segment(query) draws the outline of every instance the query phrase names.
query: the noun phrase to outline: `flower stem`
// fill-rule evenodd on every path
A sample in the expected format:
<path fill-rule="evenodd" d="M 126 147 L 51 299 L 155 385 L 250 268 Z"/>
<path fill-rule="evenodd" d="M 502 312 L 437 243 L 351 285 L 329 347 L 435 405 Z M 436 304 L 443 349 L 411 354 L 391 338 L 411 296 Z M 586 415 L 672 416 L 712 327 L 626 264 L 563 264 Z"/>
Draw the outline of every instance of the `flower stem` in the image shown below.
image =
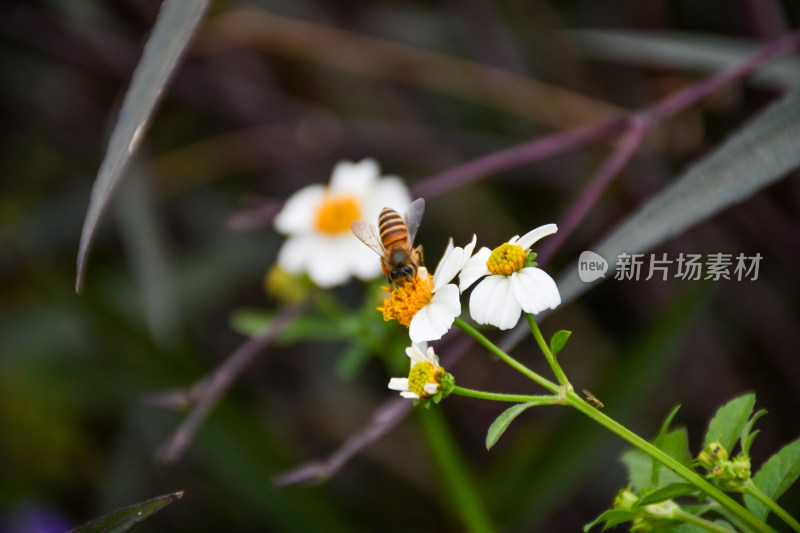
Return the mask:
<path fill-rule="evenodd" d="M 458 386 L 455 386 L 451 393 L 467 397 L 489 400 L 519 403 L 537 402 L 543 404 L 554 404 L 565 403 L 562 397 L 555 395 L 521 395 L 489 392 L 470 389 Z"/>
<path fill-rule="evenodd" d="M 465 531 L 472 533 L 492 533 L 496 530 L 483 503 L 478 484 L 475 481 L 466 461 L 460 454 L 454 439 L 440 411 L 436 409 L 429 410 L 417 410 L 422 427 L 425 432 L 446 486 L 447 490 L 442 492 L 452 499 L 453 508 L 461 520 Z"/>
<path fill-rule="evenodd" d="M 491 352 L 497 356 L 507 364 L 516 370 L 556 395 L 560 395 L 563 391 L 559 386 L 523 365 L 495 345 L 474 328 L 456 316 L 454 324 L 461 329 L 474 338 Z"/>
<path fill-rule="evenodd" d="M 796 532 L 800 532 L 800 523 L 790 515 L 772 499 L 761 491 L 750 479 L 745 486 L 745 493 L 756 499 L 767 507 L 771 511 L 778 516 Z"/>
<path fill-rule="evenodd" d="M 704 492 L 734 515 L 756 531 L 764 533 L 774 533 L 774 529 L 698 474 L 655 446 L 634 433 L 587 403 L 571 389 L 566 390 L 536 373 L 517 361 L 495 345 L 474 328 L 457 317 L 454 321 L 456 325 L 513 368 L 542 386 L 560 398 L 564 398 L 565 402 L 670 469 L 684 479 Z M 788 516 L 784 511 L 781 516 Z"/>
<path fill-rule="evenodd" d="M 643 439 L 603 413 L 591 406 L 576 394 L 571 391 L 566 393 L 566 400 L 568 404 L 656 460 L 666 466 L 688 482 L 697 487 L 753 529 L 760 532 L 775 532 L 772 528 L 723 492 L 695 472 L 652 444 Z"/>
<path fill-rule="evenodd" d="M 692 514 L 686 512 L 682 510 L 678 510 L 672 513 L 673 517 L 682 521 L 691 523 L 706 530 L 719 533 L 731 533 L 730 529 L 721 526 L 715 523 Z"/>
<path fill-rule="evenodd" d="M 574 390 L 573 388 L 549 347 L 540 331 L 533 315 L 528 313 L 524 313 L 530 328 L 539 346 L 557 378 L 559 382 L 566 390 L 570 391 Z"/>

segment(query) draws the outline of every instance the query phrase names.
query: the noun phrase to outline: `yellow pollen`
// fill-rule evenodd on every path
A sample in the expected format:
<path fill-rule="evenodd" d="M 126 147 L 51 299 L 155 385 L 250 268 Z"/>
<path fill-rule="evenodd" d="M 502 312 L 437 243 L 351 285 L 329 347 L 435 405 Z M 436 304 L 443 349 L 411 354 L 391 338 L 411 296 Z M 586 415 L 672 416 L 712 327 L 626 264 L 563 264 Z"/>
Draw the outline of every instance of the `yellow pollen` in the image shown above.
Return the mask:
<path fill-rule="evenodd" d="M 443 372 L 442 368 L 434 366 L 431 362 L 425 362 L 417 363 L 411 370 L 408 377 L 409 385 L 409 391 L 416 393 L 423 400 L 432 396 L 426 392 L 424 386 L 429 383 L 434 383 L 438 386 L 440 383 L 440 378 Z"/>
<path fill-rule="evenodd" d="M 493 250 L 487 262 L 487 267 L 492 274 L 508 275 L 519 271 L 523 268 L 526 257 L 524 250 L 518 245 L 514 244 L 505 243 Z"/>
<path fill-rule="evenodd" d="M 414 316 L 419 310 L 430 302 L 433 288 L 432 275 L 428 274 L 427 279 L 416 278 L 416 282 L 410 281 L 405 282 L 392 289 L 388 287 L 383 287 L 384 290 L 391 293 L 391 298 L 384 300 L 383 306 L 376 308 L 383 313 L 383 317 L 385 321 L 395 319 L 404 326 L 409 327 L 411 321 Z"/>
<path fill-rule="evenodd" d="M 356 198 L 351 195 L 327 195 L 317 207 L 316 211 L 315 226 L 319 232 L 327 234 L 336 234 L 344 232 L 350 232 L 350 226 L 352 222 L 360 218 L 360 214 L 359 203 Z"/>

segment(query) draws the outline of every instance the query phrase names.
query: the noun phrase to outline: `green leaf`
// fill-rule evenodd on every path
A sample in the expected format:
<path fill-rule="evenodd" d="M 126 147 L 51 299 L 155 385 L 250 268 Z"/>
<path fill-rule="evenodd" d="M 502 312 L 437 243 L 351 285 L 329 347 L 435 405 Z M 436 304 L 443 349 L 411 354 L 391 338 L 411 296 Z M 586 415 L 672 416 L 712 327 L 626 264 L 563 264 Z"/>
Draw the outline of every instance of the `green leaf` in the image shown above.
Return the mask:
<path fill-rule="evenodd" d="M 637 505 L 641 507 L 647 505 L 692 494 L 697 493 L 699 489 L 691 484 L 683 482 L 677 482 L 668 484 L 643 496 L 638 502 Z"/>
<path fill-rule="evenodd" d="M 756 400 L 754 394 L 748 393 L 732 400 L 719 408 L 709 424 L 703 443 L 719 442 L 732 458 L 732 450 L 751 415 Z"/>
<path fill-rule="evenodd" d="M 183 496 L 183 491 L 157 497 L 138 504 L 123 508 L 105 515 L 86 524 L 70 531 L 69 533 L 120 533 L 125 532 L 147 519 L 155 513 Z"/>
<path fill-rule="evenodd" d="M 609 509 L 604 512 L 592 522 L 584 526 L 584 532 L 588 532 L 593 527 L 601 522 L 605 522 L 603 529 L 603 531 L 621 524 L 632 520 L 637 517 L 636 513 L 630 511 L 613 509 Z"/>
<path fill-rule="evenodd" d="M 772 500 L 777 500 L 797 479 L 800 474 L 800 438 L 788 444 L 766 461 L 757 474 L 751 479 L 759 490 Z M 758 517 L 765 521 L 769 511 L 767 507 L 749 495 L 745 495 L 745 505 Z"/>
<path fill-rule="evenodd" d="M 506 430 L 512 421 L 523 412 L 529 408 L 534 406 L 548 404 L 543 400 L 541 401 L 535 401 L 517 404 L 507 409 L 500 414 L 491 425 L 487 431 L 486 444 L 487 451 L 496 443 Z"/>
<path fill-rule="evenodd" d="M 667 416 L 656 438 L 653 443 L 656 447 L 661 448 L 661 442 L 665 439 L 672 421 L 680 408 L 680 404 L 677 404 Z M 661 463 L 654 459 L 653 458 L 653 463 L 651 477 L 651 482 L 653 486 L 658 486 L 658 480 L 660 472 Z"/>
<path fill-rule="evenodd" d="M 785 176 L 800 164 L 800 89 L 795 89 L 771 105 L 708 155 L 672 181 L 666 189 L 656 195 L 622 222 L 601 241 L 588 248 L 609 261 L 609 272 L 613 271 L 618 255 L 624 252 L 629 254 L 645 252 L 707 219 L 724 209 L 738 203 Z M 586 283 L 580 280 L 577 268 L 570 268 L 557 281 L 562 297 L 562 305 L 575 299 L 598 283 Z"/>
<path fill-rule="evenodd" d="M 608 59 L 649 68 L 656 67 L 704 74 L 717 72 L 724 68 L 739 64 L 762 47 L 764 42 L 705 33 L 628 30 L 579 30 L 567 32 L 570 38 L 575 40 L 584 54 L 591 58 Z M 774 88 L 790 88 L 800 86 L 800 61 L 789 55 L 766 64 L 747 81 Z"/>
<path fill-rule="evenodd" d="M 759 418 L 767 413 L 767 411 L 763 409 L 755 413 L 744 426 L 741 435 L 740 440 L 744 456 L 749 457 L 749 451 L 756 436 L 759 432 L 759 430 L 753 432 L 752 429 L 755 423 Z"/>
<path fill-rule="evenodd" d="M 133 74 L 130 86 L 124 97 L 119 116 L 110 137 L 106 152 L 94 183 L 85 220 L 83 226 L 77 260 L 76 291 L 81 292 L 89 251 L 101 217 L 105 211 L 114 192 L 119 184 L 123 171 L 140 144 L 151 116 L 208 5 L 210 0 L 165 0 L 146 45 L 141 59 Z"/>
<path fill-rule="evenodd" d="M 571 332 L 566 330 L 560 330 L 554 334 L 551 338 L 550 343 L 550 350 L 553 356 L 562 350 L 571 334 Z"/>
<path fill-rule="evenodd" d="M 629 450 L 622 454 L 621 460 L 628 470 L 628 478 L 631 488 L 638 493 L 644 493 L 648 491 L 652 488 L 652 461 L 649 456 L 638 450 Z"/>

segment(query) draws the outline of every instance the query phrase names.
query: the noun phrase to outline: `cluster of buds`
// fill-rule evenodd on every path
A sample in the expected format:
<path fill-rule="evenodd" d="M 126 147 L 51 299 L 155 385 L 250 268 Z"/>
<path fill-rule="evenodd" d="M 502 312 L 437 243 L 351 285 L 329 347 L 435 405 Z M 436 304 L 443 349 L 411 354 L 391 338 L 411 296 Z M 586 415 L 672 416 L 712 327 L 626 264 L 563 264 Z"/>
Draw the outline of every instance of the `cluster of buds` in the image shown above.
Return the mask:
<path fill-rule="evenodd" d="M 708 471 L 707 477 L 716 482 L 718 486 L 724 490 L 744 492 L 746 484 L 750 482 L 751 472 L 750 458 L 743 454 L 729 460 L 727 450 L 718 442 L 713 442 L 706 445 L 697 458 L 697 463 Z"/>

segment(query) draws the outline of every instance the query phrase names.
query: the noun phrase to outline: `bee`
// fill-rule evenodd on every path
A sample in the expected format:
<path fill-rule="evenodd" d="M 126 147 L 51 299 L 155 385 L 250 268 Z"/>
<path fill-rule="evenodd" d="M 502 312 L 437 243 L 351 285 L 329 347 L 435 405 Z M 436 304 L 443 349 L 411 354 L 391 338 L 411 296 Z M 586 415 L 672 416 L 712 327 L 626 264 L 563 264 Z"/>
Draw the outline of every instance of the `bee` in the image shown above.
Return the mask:
<path fill-rule="evenodd" d="M 387 207 L 382 210 L 378 218 L 378 228 L 364 220 L 357 220 L 351 223 L 351 229 L 354 234 L 382 258 L 382 268 L 390 283 L 398 284 L 408 281 L 415 282 L 417 275 L 418 268 L 424 265 L 422 246 L 413 247 L 413 242 L 420 225 L 425 206 L 424 199 L 420 198 L 411 203 L 404 219 L 396 211 Z"/>
<path fill-rule="evenodd" d="M 590 392 L 584 388 L 583 392 L 586 398 L 586 401 L 591 404 L 596 408 L 599 409 L 604 407 L 604 404 L 598 399 Z"/>

